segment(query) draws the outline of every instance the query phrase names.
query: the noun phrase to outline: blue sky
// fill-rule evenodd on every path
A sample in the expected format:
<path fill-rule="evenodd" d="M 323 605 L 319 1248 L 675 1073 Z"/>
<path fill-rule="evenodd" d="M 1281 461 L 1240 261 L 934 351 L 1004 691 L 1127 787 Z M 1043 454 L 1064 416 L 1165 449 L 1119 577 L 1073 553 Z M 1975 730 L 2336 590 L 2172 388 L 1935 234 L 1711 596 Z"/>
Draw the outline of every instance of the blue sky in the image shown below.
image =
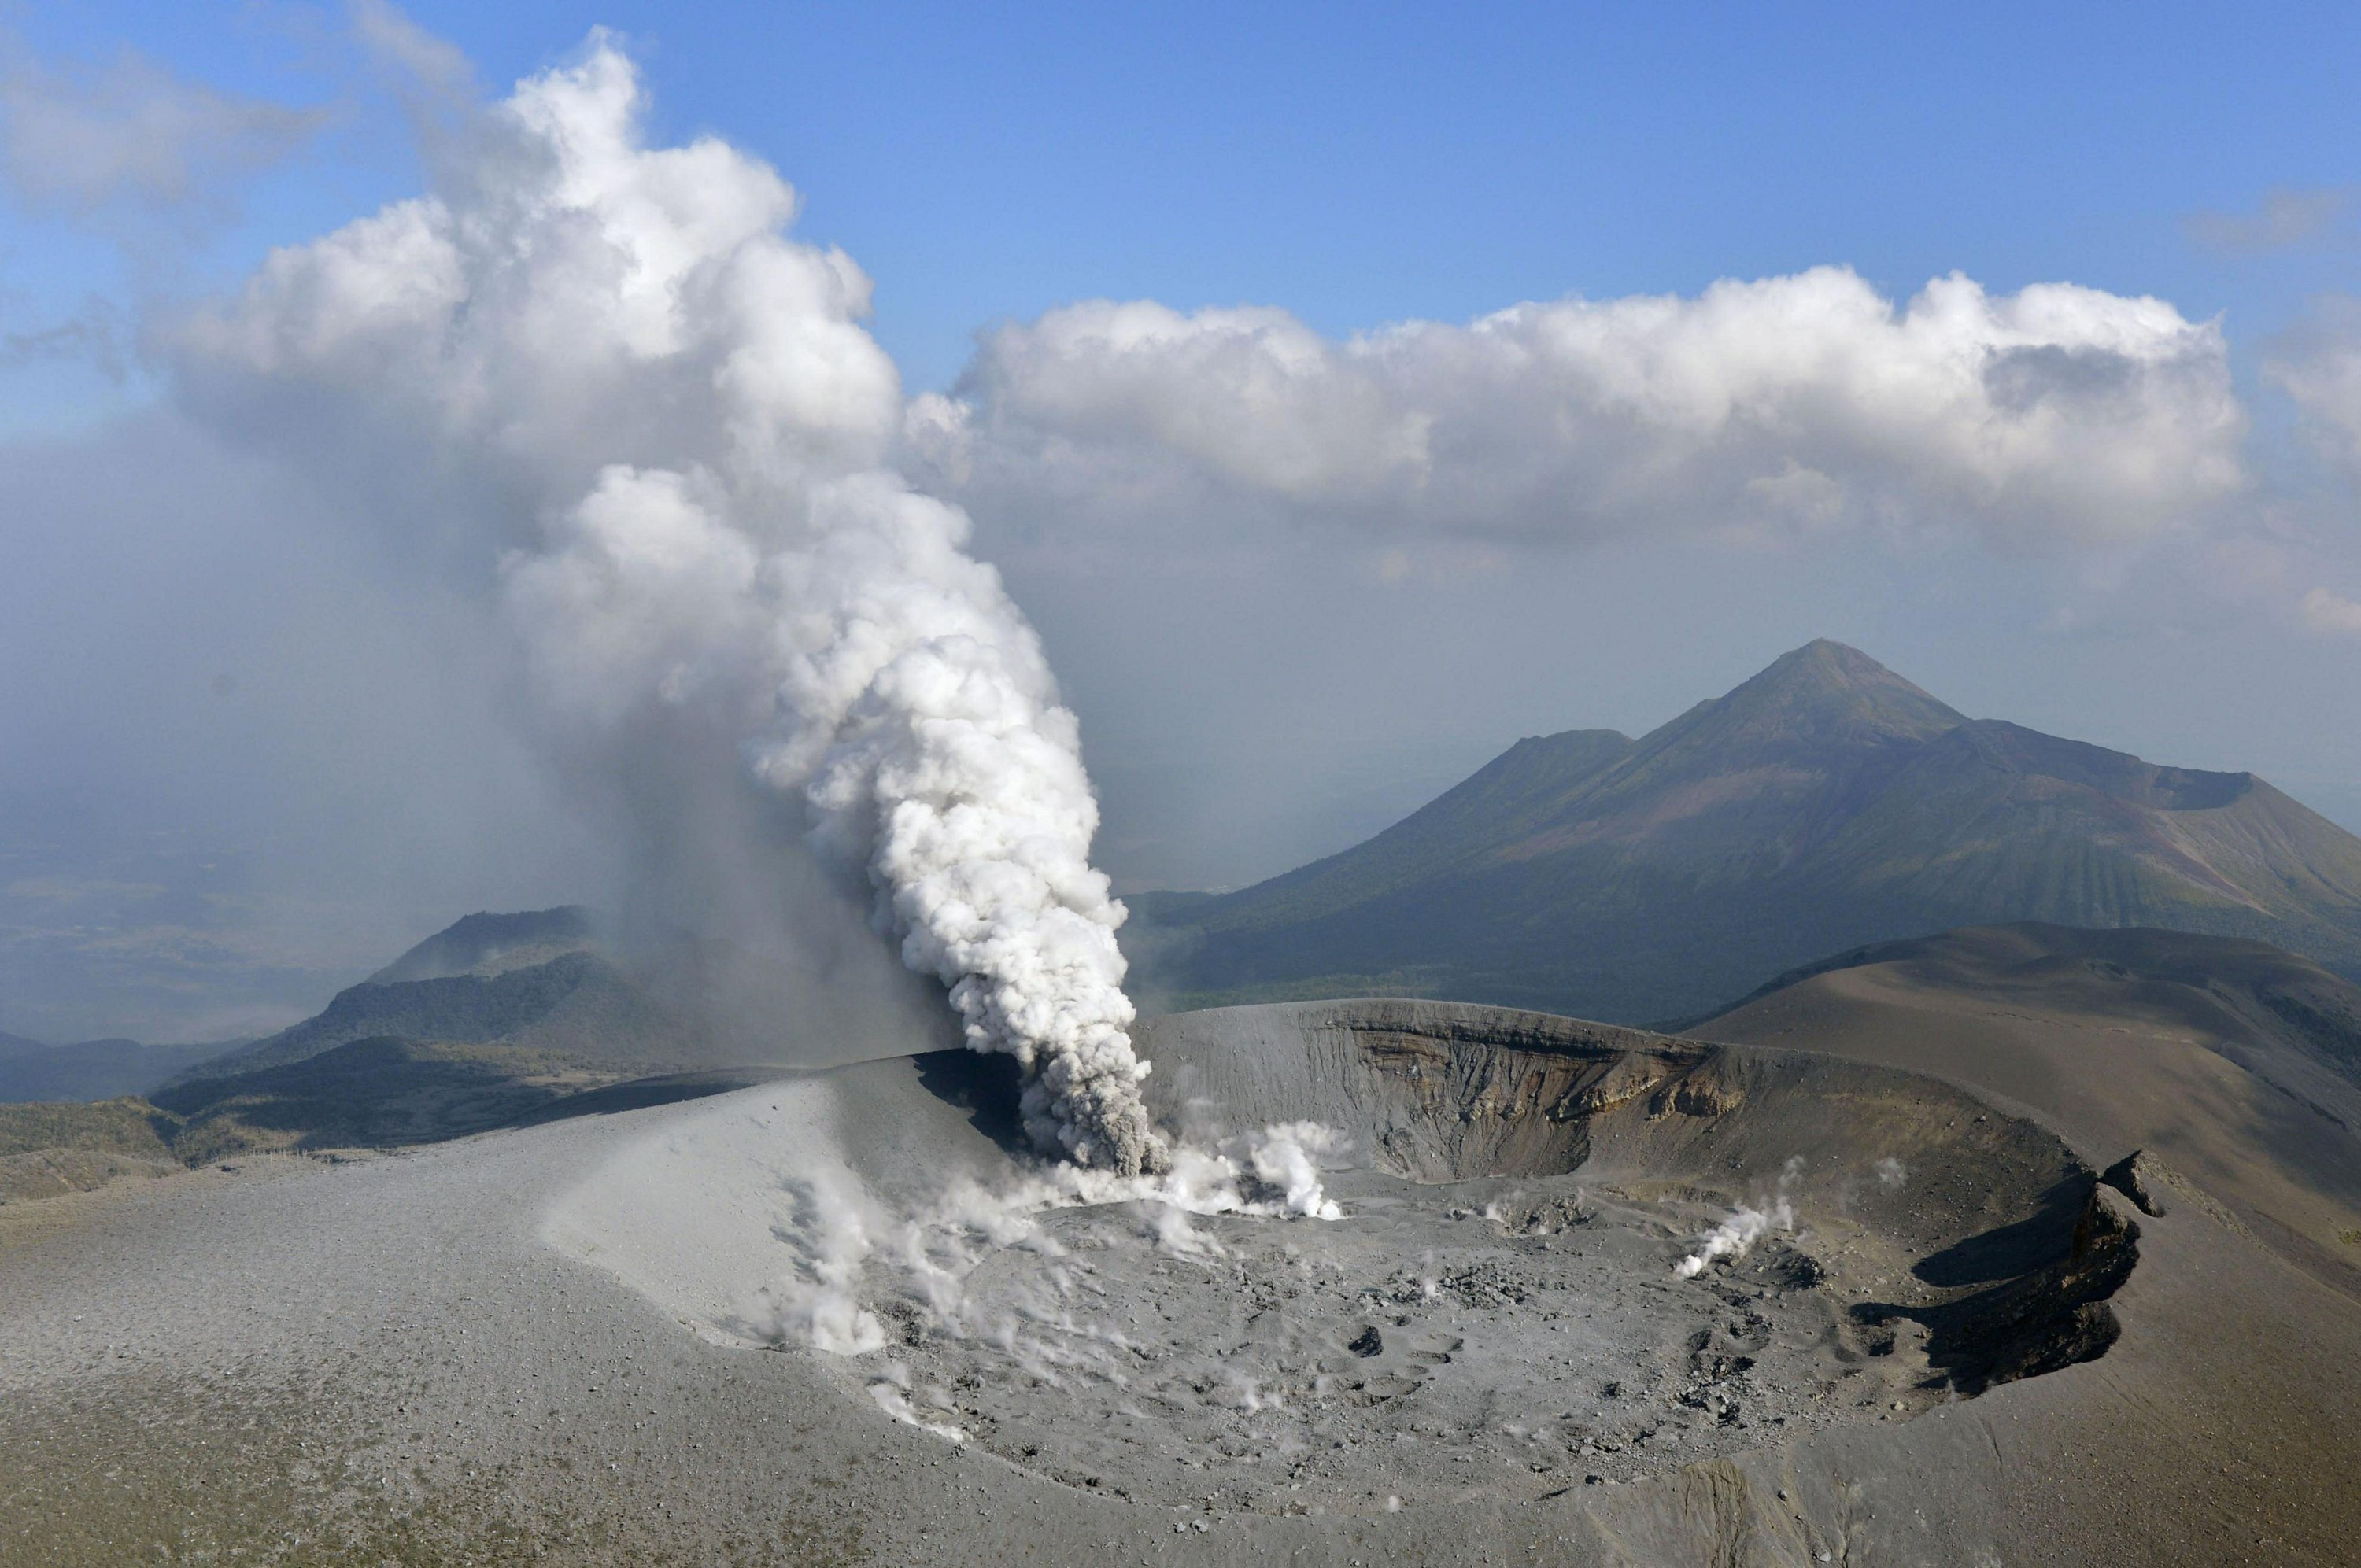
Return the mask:
<path fill-rule="evenodd" d="M 979 324 L 1089 296 L 1282 304 L 1331 333 L 1414 316 L 1460 320 L 1521 299 L 1697 290 L 1711 280 L 1848 262 L 1892 294 L 1957 269 L 1998 290 L 2053 278 L 2173 300 L 2191 318 L 2226 313 L 2243 345 L 2281 326 L 2308 294 L 2345 282 L 2356 259 L 2349 224 L 2274 254 L 2225 255 L 2189 242 L 2183 222 L 2199 211 L 2250 212 L 2271 187 L 2337 191 L 2350 181 L 2350 84 L 2361 75 L 2361 27 L 2335 6 L 1871 7 L 709 5 L 426 5 L 409 13 L 466 50 L 494 90 L 568 54 L 593 24 L 620 29 L 644 60 L 665 134 L 714 130 L 771 159 L 806 192 L 805 234 L 848 248 L 879 281 L 878 333 L 917 388 L 948 382 Z M 204 248 L 213 269 L 236 271 L 269 242 L 299 239 L 416 184 L 401 125 L 337 35 L 335 12 L 247 4 L 100 4 L 17 9 L 20 40 L 46 57 L 103 61 L 130 48 L 216 88 L 339 109 L 337 126 L 311 155 L 244 192 L 245 221 Z M 110 266 L 97 244 L 12 214 L 0 231 L 19 330 Z"/>

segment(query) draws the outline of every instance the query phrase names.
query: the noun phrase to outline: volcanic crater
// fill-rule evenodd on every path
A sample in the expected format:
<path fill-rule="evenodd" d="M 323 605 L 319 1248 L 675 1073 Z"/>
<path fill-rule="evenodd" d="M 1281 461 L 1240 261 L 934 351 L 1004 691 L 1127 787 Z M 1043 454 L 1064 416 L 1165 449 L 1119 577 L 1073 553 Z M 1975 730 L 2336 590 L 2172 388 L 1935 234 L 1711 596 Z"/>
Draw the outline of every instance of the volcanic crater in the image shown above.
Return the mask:
<path fill-rule="evenodd" d="M 1202 1147 L 1268 1124 L 1333 1131 L 1322 1173 L 1338 1218 L 1183 1212 L 1152 1197 L 996 1203 L 977 1195 L 1022 1190 L 1028 1161 L 1016 1146 L 1013 1074 L 965 1052 L 862 1065 L 780 1087 L 778 1132 L 803 1127 L 775 1182 L 769 1266 L 841 1291 L 829 1368 L 848 1397 L 1065 1486 L 1148 1504 L 1260 1513 L 1370 1512 L 1454 1497 L 1532 1498 L 1650 1475 L 1845 1422 L 1905 1421 L 1937 1404 L 2103 1354 L 2117 1333 L 2109 1298 L 2136 1262 L 2137 1228 L 2126 1206 L 2053 1135 L 1932 1079 L 1802 1052 L 1723 1046 L 1500 1009 L 1391 1000 L 1236 1008 L 1155 1019 L 1140 1029 L 1158 1115 Z M 716 1339 L 805 1353 L 814 1335 L 748 1307 L 742 1277 L 726 1307 L 707 1288 L 703 1328 Z M 586 1256 L 657 1292 L 678 1291 L 679 1273 L 608 1225 Z M 622 1199 L 611 1191 L 577 1195 L 577 1215 Z"/>

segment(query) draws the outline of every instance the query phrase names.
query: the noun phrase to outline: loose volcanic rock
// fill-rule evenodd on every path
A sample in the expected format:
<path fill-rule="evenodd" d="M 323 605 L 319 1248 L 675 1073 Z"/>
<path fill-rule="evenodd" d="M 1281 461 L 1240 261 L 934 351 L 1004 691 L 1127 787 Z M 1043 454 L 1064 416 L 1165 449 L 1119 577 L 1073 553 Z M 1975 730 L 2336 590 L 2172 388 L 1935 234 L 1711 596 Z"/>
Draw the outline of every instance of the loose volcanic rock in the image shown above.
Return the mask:
<path fill-rule="evenodd" d="M 2141 1212 L 2151 1217 L 2163 1217 L 2167 1211 L 2157 1191 L 2169 1179 L 2159 1161 L 2143 1150 L 2136 1150 L 2103 1171 L 2101 1179 L 2130 1199 Z"/>

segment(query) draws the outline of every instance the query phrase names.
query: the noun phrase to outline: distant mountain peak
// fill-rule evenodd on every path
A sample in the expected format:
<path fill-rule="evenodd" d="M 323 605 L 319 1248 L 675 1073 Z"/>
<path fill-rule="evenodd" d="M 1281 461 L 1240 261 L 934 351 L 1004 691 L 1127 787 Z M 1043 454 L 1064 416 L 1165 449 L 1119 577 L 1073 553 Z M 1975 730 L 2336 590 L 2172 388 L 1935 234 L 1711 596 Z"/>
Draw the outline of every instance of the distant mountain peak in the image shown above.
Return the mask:
<path fill-rule="evenodd" d="M 1719 700 L 1703 706 L 1698 715 L 1744 722 L 1748 728 L 1792 733 L 1798 739 L 1879 736 L 1915 740 L 1930 739 L 1964 722 L 1966 717 L 1860 651 L 1823 638 L 1789 652 Z"/>
<path fill-rule="evenodd" d="M 471 914 L 418 944 L 370 978 L 368 983 L 380 984 L 469 975 L 483 978 L 543 963 L 566 953 L 596 946 L 600 926 L 592 910 L 570 905 L 535 911 Z"/>
<path fill-rule="evenodd" d="M 1725 703 L 1752 696 L 1757 699 L 1773 696 L 1821 696 L 1851 693 L 1881 702 L 1898 703 L 1936 710 L 1958 723 L 1964 717 L 1861 651 L 1831 640 L 1818 639 L 1786 652 L 1725 696 Z"/>
<path fill-rule="evenodd" d="M 1794 663 L 1812 663 L 1882 676 L 1889 676 L 1893 673 L 1872 657 L 1852 646 L 1829 638 L 1817 638 L 1778 657 L 1771 668 Z"/>
<path fill-rule="evenodd" d="M 1996 719 L 1971 719 L 1858 650 L 1823 639 L 1788 652 L 1726 695 L 1697 705 L 1635 742 L 1579 733 L 1523 741 L 1400 824 L 1356 848 L 1261 885 L 1178 907 L 1146 971 L 1148 984 L 1195 1004 L 1289 996 L 1405 992 L 1635 1020 L 1678 1016 L 1828 951 L 1948 927 L 2032 919 L 2081 927 L 2148 926 L 2259 937 L 2361 976 L 2361 842 L 2249 774 L 2175 768 Z"/>

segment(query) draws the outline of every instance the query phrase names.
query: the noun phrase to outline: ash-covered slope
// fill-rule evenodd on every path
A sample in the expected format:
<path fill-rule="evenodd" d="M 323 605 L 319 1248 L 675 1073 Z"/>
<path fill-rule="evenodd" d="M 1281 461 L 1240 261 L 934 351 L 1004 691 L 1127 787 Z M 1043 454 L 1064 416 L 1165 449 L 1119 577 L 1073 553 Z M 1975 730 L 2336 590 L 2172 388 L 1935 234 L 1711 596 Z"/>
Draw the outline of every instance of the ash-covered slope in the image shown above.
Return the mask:
<path fill-rule="evenodd" d="M 1832 949 L 1969 925 L 2029 919 L 2087 927 L 2150 926 L 2266 939 L 2361 974 L 2361 841 L 2252 775 L 2176 769 L 2000 721 L 1969 719 L 1857 651 L 1823 640 L 1793 652 L 1722 698 L 1701 705 L 1635 743 L 1598 731 L 1527 740 L 1405 822 L 1356 849 L 1232 895 L 1135 899 L 1145 918 L 1131 942 L 1147 987 L 1179 1003 L 1391 992 L 1492 1002 L 1631 1021 L 1691 1015 Z"/>
<path fill-rule="evenodd" d="M 701 1101 L 504 1131 L 390 1159 L 209 1166 L 100 1204 L 1 1208 L 0 1291 L 13 1335 L 0 1359 L 0 1465 L 17 1554 L 33 1563 L 132 1562 L 164 1539 L 196 1555 L 445 1562 L 485 1554 L 524 1563 L 999 1563 L 1638 1564 L 2349 1563 L 2361 1518 L 2347 1434 L 2361 1384 L 2361 1309 L 2262 1245 L 2191 1178 L 2162 1179 L 2163 1213 L 2136 1212 L 2091 1176 L 2125 1151 L 2045 1103 L 2046 1125 L 1925 1077 L 1807 1052 L 1704 1043 L 1530 1014 L 1395 1000 L 1228 1010 L 1151 1021 L 1155 1105 L 1169 1118 L 1320 1116 L 1351 1140 L 1323 1162 L 1338 1220 L 1169 1212 L 1152 1201 L 1006 1207 L 1032 1186 L 987 1091 L 1006 1063 L 964 1051 L 872 1061 Z M 782 1340 L 753 1291 L 807 1277 L 851 1295 L 891 1332 L 841 1355 Z M 1703 1225 L 1773 1195 L 1792 1199 L 1795 1223 L 1694 1275 L 1675 1267 Z M 2111 1344 L 2070 1331 L 2112 1318 Z"/>
<path fill-rule="evenodd" d="M 1858 948 L 1795 972 L 1694 1029 L 1709 1039 L 1792 1045 L 1940 1076 L 2033 1107 L 2079 1130 L 2099 1149 L 2147 1148 L 2202 1184 L 2266 1245 L 2361 1302 L 2361 988 L 2312 962 L 2259 943 L 2152 929 L 2088 930 L 2021 923 Z"/>

